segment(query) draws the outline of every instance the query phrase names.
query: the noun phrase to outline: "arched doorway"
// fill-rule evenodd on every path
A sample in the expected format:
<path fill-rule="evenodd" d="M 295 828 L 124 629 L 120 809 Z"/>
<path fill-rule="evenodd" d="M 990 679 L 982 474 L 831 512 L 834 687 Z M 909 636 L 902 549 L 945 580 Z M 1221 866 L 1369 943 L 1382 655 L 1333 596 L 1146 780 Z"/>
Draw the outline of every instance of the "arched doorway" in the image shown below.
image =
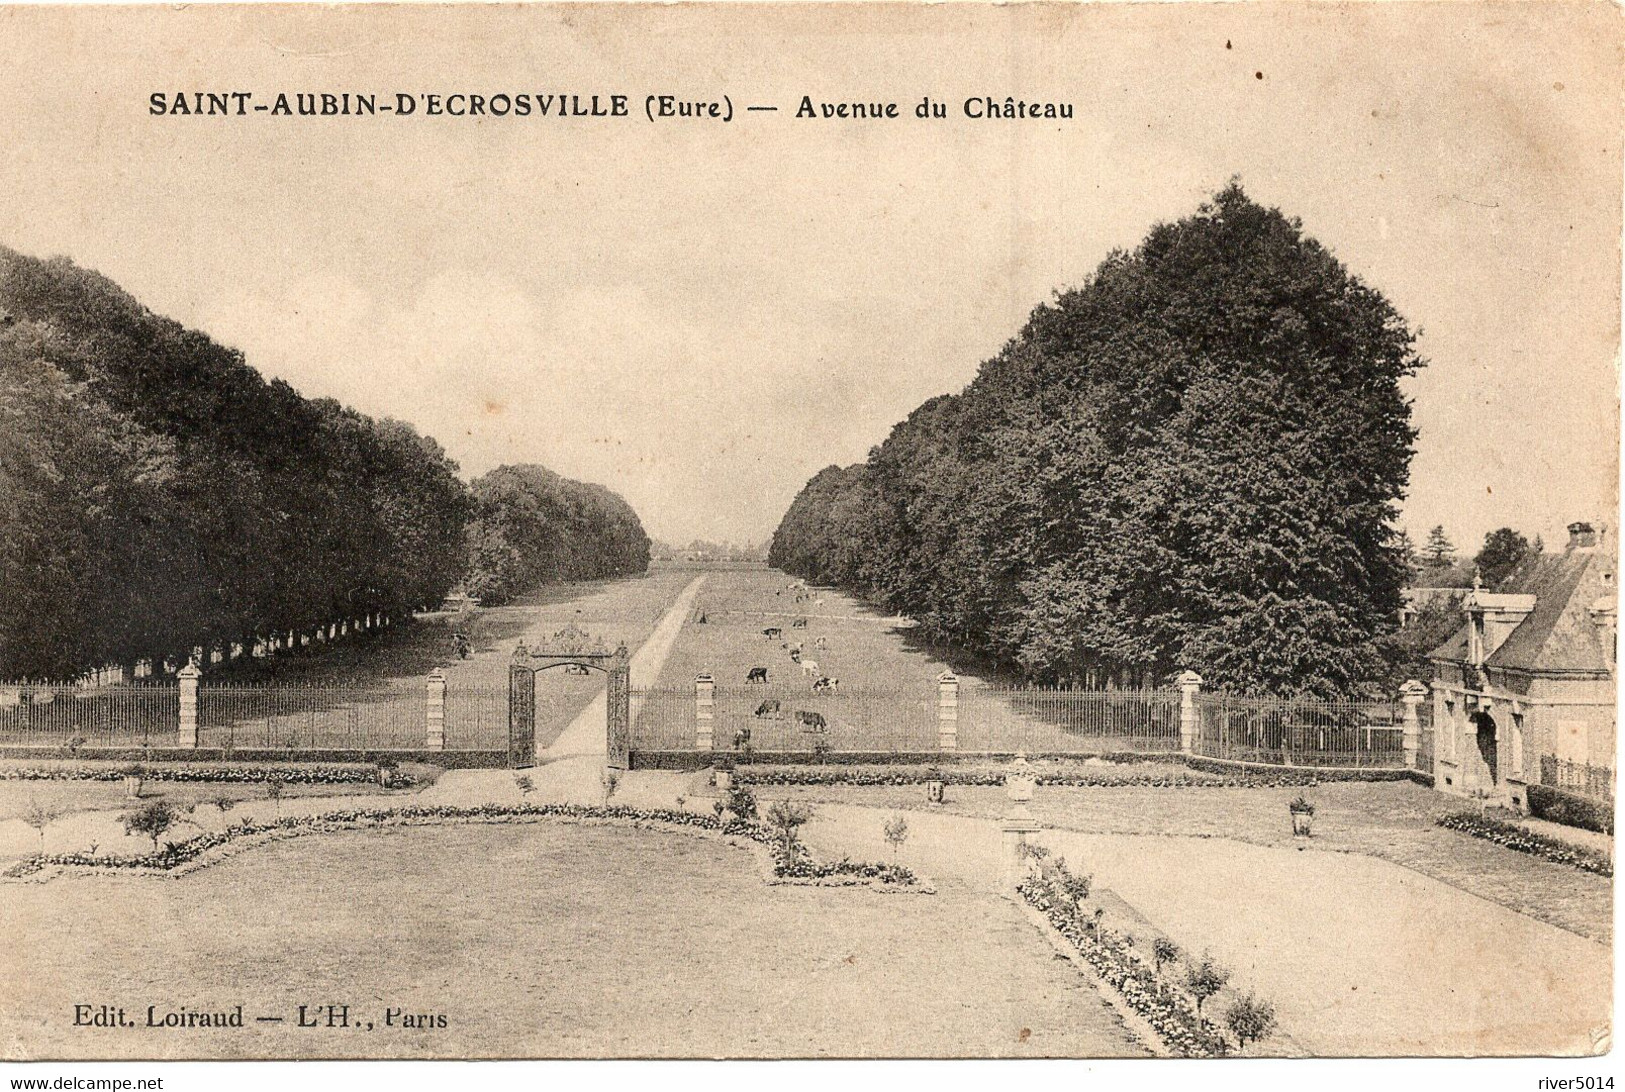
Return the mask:
<path fill-rule="evenodd" d="M 509 735 L 509 766 L 520 769 L 535 764 L 535 674 L 552 668 L 573 665 L 606 673 L 606 765 L 625 770 L 629 764 L 630 655 L 624 643 L 611 652 L 604 644 L 572 624 L 531 650 L 521 641 L 514 652 L 510 668 Z"/>
<path fill-rule="evenodd" d="M 1479 754 L 1488 772 L 1489 787 L 1493 787 L 1499 784 L 1498 756 L 1498 727 L 1493 717 L 1488 712 L 1481 712 L 1474 715 L 1476 726 L 1476 741 Z"/>

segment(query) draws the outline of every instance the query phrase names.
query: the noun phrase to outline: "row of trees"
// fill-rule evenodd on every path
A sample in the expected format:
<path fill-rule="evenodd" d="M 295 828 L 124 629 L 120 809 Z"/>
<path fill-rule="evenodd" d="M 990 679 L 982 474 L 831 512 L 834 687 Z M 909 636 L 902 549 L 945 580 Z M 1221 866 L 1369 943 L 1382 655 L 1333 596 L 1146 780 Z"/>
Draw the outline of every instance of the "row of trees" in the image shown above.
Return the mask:
<path fill-rule="evenodd" d="M 917 619 L 930 638 L 967 649 L 1042 681 L 1146 684 L 1193 665 L 1215 686 L 1253 692 L 1346 696 L 1384 673 L 1407 570 L 1395 521 L 1416 434 L 1398 382 L 1421 366 L 1411 332 L 1392 306 L 1280 212 L 1258 206 L 1234 183 L 1188 219 L 1155 227 L 1136 251 L 1113 253 L 1084 284 L 1035 309 L 1024 328 L 963 391 L 919 406 L 861 465 L 823 469 L 797 496 L 774 535 L 770 562 L 810 580 L 838 584 Z"/>
<path fill-rule="evenodd" d="M 296 632 L 372 613 L 393 615 L 439 601 L 470 565 L 465 530 L 480 506 L 438 444 L 402 422 L 371 419 L 331 400 L 307 400 L 282 381 L 266 382 L 237 352 L 149 311 L 107 279 L 62 259 L 40 261 L 0 248 L 0 678 L 65 677 L 100 665 L 187 658 L 193 648 Z"/>
<path fill-rule="evenodd" d="M 501 603 L 538 584 L 620 576 L 644 572 L 650 560 L 650 541 L 634 511 L 621 497 L 602 486 L 570 480 L 538 465 L 501 466 L 471 483 L 478 510 L 468 530 L 469 568 L 464 589 L 487 604 Z"/>

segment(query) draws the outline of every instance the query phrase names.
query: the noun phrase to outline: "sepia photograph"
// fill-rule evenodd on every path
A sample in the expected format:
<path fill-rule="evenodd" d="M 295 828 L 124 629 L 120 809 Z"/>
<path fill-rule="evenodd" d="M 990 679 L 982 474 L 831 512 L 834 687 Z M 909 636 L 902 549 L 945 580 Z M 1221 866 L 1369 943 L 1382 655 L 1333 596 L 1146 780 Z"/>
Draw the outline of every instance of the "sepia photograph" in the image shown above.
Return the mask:
<path fill-rule="evenodd" d="M 1229 3 L 0 4 L 0 922 L 0 1055 L 14 1087 L 160 1089 L 164 1084 L 48 1084 L 75 1063 L 296 1061 L 1094 1059 L 1108 1085 L 1192 1079 L 1156 1059 L 1291 1060 L 1270 1081 L 1320 1080 L 1334 1059 L 1499 1059 L 1473 1079 L 1515 1087 L 1611 1089 L 1622 204 L 1622 12 L 1613 2 Z M 1001 1079 L 1083 1080 L 1080 1067 L 996 1069 Z M 355 1065 L 319 1071 L 321 1089 L 377 1074 Z"/>

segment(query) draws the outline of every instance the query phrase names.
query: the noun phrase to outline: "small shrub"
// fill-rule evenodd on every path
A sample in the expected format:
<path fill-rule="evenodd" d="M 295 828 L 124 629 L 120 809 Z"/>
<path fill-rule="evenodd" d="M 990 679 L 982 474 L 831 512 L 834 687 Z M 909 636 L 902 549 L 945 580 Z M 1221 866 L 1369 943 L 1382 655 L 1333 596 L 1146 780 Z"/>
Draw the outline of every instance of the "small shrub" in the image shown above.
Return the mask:
<path fill-rule="evenodd" d="M 1058 858 L 1055 863 L 1063 891 L 1076 903 L 1080 903 L 1088 899 L 1092 888 L 1092 874 L 1079 874 L 1071 871 L 1067 866 L 1064 858 Z"/>
<path fill-rule="evenodd" d="M 1242 1047 L 1265 1038 L 1274 1031 L 1276 1024 L 1274 1007 L 1268 1001 L 1257 999 L 1250 991 L 1246 996 L 1235 1000 L 1226 1011 L 1224 1019 L 1226 1025 Z"/>
<path fill-rule="evenodd" d="M 798 829 L 813 818 L 814 812 L 811 805 L 794 803 L 787 800 L 780 800 L 773 804 L 766 816 L 769 825 L 775 829 L 786 844 L 796 843 Z"/>
<path fill-rule="evenodd" d="M 909 836 L 909 828 L 905 817 L 900 813 L 895 815 L 884 824 L 883 834 L 887 843 L 892 846 L 895 857 Z"/>
<path fill-rule="evenodd" d="M 286 789 L 286 781 L 279 775 L 274 775 L 266 779 L 266 797 L 274 802 L 276 809 L 276 813 L 280 818 L 280 804 Z"/>
<path fill-rule="evenodd" d="M 160 799 L 124 816 L 122 823 L 127 834 L 140 834 L 150 837 L 156 853 L 158 839 L 172 828 L 178 818 L 178 813 L 167 801 Z"/>
<path fill-rule="evenodd" d="M 27 825 L 35 830 L 39 837 L 42 853 L 44 845 L 44 830 L 57 818 L 57 812 L 53 809 L 40 804 L 37 799 L 31 796 L 27 807 L 21 817 Z"/>
<path fill-rule="evenodd" d="M 535 787 L 532 778 L 522 775 L 516 777 L 515 782 L 517 786 L 523 795 L 529 795 L 533 792 Z"/>
<path fill-rule="evenodd" d="M 237 802 L 235 798 L 225 795 L 221 795 L 209 801 L 219 812 L 223 816 L 235 807 Z"/>
<path fill-rule="evenodd" d="M 1152 952 L 1156 971 L 1160 973 L 1164 965 L 1175 962 L 1180 958 L 1182 952 L 1179 946 L 1169 938 L 1159 936 L 1153 941 Z"/>
<path fill-rule="evenodd" d="M 1230 972 L 1215 962 L 1210 955 L 1204 954 L 1200 961 L 1191 965 L 1186 971 L 1185 984 L 1200 1014 L 1204 1002 L 1218 992 L 1229 981 Z"/>
<path fill-rule="evenodd" d="M 606 767 L 603 772 L 601 778 L 603 790 L 603 802 L 607 805 L 617 790 L 620 782 L 620 775 L 619 771 Z"/>
<path fill-rule="evenodd" d="M 722 808 L 731 813 L 737 820 L 753 821 L 758 818 L 757 802 L 754 794 L 747 785 L 733 784 L 721 802 Z"/>

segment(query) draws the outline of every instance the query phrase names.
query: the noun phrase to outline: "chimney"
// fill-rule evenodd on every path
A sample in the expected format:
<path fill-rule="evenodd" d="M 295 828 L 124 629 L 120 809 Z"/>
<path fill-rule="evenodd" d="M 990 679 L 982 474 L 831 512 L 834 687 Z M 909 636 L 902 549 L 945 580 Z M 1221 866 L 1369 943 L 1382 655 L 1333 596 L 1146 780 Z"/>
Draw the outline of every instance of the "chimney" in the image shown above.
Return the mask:
<path fill-rule="evenodd" d="M 1596 533 L 1592 525 L 1587 522 L 1576 522 L 1567 526 L 1570 535 L 1569 544 L 1569 549 L 1588 549 L 1596 546 L 1597 538 Z"/>

